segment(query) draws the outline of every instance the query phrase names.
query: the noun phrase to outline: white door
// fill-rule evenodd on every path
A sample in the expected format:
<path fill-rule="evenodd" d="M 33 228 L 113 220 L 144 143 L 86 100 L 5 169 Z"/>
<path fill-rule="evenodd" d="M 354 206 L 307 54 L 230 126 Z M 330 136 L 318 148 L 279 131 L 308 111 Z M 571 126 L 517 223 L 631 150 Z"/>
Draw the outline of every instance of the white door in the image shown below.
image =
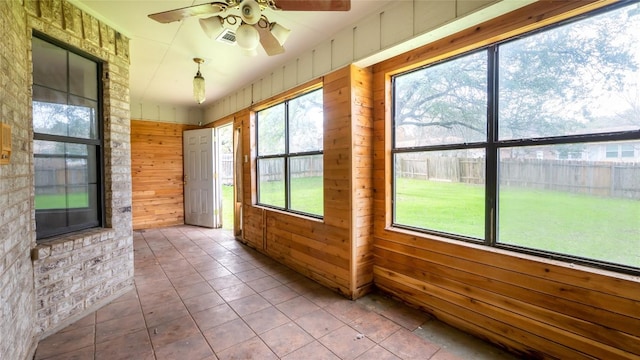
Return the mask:
<path fill-rule="evenodd" d="M 215 157 L 214 151 L 215 147 L 214 129 L 208 128 L 206 129 L 190 130 L 183 132 L 184 156 L 184 192 L 185 224 L 216 228 L 220 226 L 219 214 L 216 205 L 218 202 L 216 198 L 214 161 Z"/>

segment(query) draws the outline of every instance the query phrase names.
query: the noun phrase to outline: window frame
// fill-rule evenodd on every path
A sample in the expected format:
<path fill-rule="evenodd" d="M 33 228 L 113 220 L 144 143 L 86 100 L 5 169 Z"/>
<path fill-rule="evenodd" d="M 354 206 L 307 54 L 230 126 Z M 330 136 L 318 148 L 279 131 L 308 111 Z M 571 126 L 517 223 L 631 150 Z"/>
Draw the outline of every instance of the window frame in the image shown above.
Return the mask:
<path fill-rule="evenodd" d="M 38 31 L 33 31 L 31 41 L 36 38 L 55 46 L 65 51 L 67 59 L 66 65 L 69 69 L 69 53 L 96 63 L 96 86 L 97 98 L 91 101 L 96 101 L 96 114 L 95 119 L 96 125 L 95 134 L 96 138 L 82 138 L 69 136 L 40 133 L 33 131 L 33 141 L 47 141 L 91 146 L 95 147 L 96 197 L 95 202 L 96 219 L 83 223 L 54 229 L 38 230 L 36 222 L 36 239 L 38 243 L 46 242 L 57 236 L 65 235 L 84 230 L 104 227 L 105 221 L 105 173 L 104 166 L 105 162 L 104 155 L 104 128 L 105 122 L 103 114 L 104 88 L 102 78 L 104 63 L 101 59 L 69 45 Z M 64 213 L 71 214 L 80 210 L 74 208 L 37 210 L 34 205 L 34 214 L 42 213 L 59 214 Z M 72 96 L 85 99 L 84 96 L 70 93 L 69 88 L 70 75 L 67 71 L 67 89 L 65 93 L 67 100 Z M 32 77 L 32 86 L 42 86 L 35 83 Z M 37 156 L 33 153 L 34 161 Z M 32 110 L 34 101 L 32 97 Z M 34 197 L 35 195 L 35 182 L 34 184 Z M 88 208 L 93 209 L 90 205 Z"/>
<path fill-rule="evenodd" d="M 291 207 L 291 184 L 290 163 L 291 159 L 304 157 L 321 155 L 324 160 L 324 142 L 321 150 L 293 152 L 289 151 L 289 102 L 317 91 L 323 92 L 323 83 L 318 83 L 299 91 L 297 91 L 287 96 L 280 98 L 261 107 L 254 109 L 255 121 L 255 134 L 256 156 L 255 160 L 256 172 L 256 199 L 255 204 L 258 206 L 312 218 L 320 220 L 324 219 L 324 200 L 322 204 L 322 215 L 315 214 L 293 209 Z M 260 137 L 259 130 L 260 112 L 282 104 L 284 107 L 284 152 L 276 154 L 260 155 L 259 150 Z M 260 202 L 260 160 L 268 160 L 270 159 L 283 159 L 284 165 L 284 200 L 285 206 L 281 207 L 274 205 Z M 323 98 L 324 105 L 324 94 L 322 94 Z M 324 127 L 323 129 L 323 138 L 324 136 Z"/>
<path fill-rule="evenodd" d="M 390 185 L 391 189 L 390 200 L 390 228 L 414 232 L 486 246 L 492 248 L 507 250 L 562 261 L 582 264 L 593 267 L 633 274 L 640 274 L 640 268 L 568 254 L 498 242 L 498 210 L 500 150 L 508 148 L 521 148 L 534 146 L 595 143 L 604 144 L 615 142 L 618 150 L 617 158 L 621 158 L 621 141 L 640 141 L 640 130 L 629 130 L 569 135 L 547 136 L 500 140 L 498 133 L 498 93 L 499 49 L 501 45 L 532 35 L 543 32 L 581 20 L 585 16 L 576 16 L 504 39 L 462 51 L 450 56 L 439 57 L 436 61 L 414 67 L 406 67 L 394 72 L 389 72 L 390 106 Z M 418 71 L 474 53 L 483 51 L 487 53 L 487 140 L 478 142 L 419 146 L 398 148 L 395 119 L 396 109 L 396 90 L 395 81 L 397 77 L 411 72 Z M 485 213 L 484 220 L 485 234 L 483 239 L 441 231 L 396 223 L 396 154 L 450 150 L 467 150 L 469 149 L 485 149 Z M 587 12 L 588 16 L 594 16 L 609 12 L 630 5 L 626 1 Z"/>

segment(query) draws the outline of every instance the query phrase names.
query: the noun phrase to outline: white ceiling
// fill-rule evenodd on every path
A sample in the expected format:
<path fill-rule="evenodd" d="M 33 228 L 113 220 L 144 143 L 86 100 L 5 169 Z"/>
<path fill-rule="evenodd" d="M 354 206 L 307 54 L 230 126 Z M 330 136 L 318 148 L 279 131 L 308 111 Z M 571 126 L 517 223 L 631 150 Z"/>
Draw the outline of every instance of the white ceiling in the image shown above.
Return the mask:
<path fill-rule="evenodd" d="M 131 99 L 140 102 L 189 107 L 196 106 L 192 96 L 192 80 L 198 68 L 193 61 L 194 56 L 204 58 L 205 62 L 201 67 L 201 71 L 206 80 L 207 99 L 203 105 L 210 103 L 252 82 L 268 71 L 283 65 L 327 39 L 339 31 L 392 2 L 387 0 L 351 0 L 351 10 L 347 12 L 321 12 L 275 11 L 268 9 L 263 12 L 271 20 L 292 30 L 285 46 L 286 53 L 269 57 L 260 46 L 256 57 L 245 57 L 237 47 L 217 42 L 206 37 L 195 17 L 167 24 L 162 24 L 148 18 L 148 14 L 160 12 L 207 2 L 200 0 L 132 0 L 124 1 L 102 0 L 70 0 L 74 4 L 130 38 L 130 93 Z"/>

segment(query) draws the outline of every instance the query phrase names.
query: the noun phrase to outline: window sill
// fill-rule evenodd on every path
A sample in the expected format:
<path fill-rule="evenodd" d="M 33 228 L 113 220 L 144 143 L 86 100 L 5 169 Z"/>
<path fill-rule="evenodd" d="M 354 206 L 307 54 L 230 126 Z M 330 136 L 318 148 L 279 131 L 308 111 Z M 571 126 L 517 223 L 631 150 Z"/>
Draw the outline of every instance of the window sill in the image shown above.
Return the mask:
<path fill-rule="evenodd" d="M 279 214 L 286 215 L 307 220 L 312 221 L 319 223 L 324 223 L 324 217 L 322 218 L 315 217 L 293 212 L 286 211 L 273 208 L 256 204 L 251 205 L 262 210 Z"/>
<path fill-rule="evenodd" d="M 58 236 L 47 239 L 37 243 L 36 247 L 32 249 L 31 255 L 32 261 L 38 260 L 68 252 L 113 238 L 115 235 L 115 230 L 108 228 L 95 228 Z"/>

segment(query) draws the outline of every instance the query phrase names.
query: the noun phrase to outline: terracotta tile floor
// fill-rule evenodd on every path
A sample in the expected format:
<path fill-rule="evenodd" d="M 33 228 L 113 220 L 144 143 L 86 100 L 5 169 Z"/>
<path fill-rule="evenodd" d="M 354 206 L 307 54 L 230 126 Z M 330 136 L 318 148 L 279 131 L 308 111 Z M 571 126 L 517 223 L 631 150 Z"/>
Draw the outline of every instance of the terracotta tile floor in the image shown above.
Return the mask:
<path fill-rule="evenodd" d="M 188 360 L 211 359 L 424 359 L 514 359 L 498 349 L 440 323 L 424 313 L 398 303 L 376 292 L 356 301 L 349 301 L 234 240 L 230 231 L 181 226 L 134 232 L 136 288 L 97 311 L 41 341 L 35 359 L 171 359 Z"/>

